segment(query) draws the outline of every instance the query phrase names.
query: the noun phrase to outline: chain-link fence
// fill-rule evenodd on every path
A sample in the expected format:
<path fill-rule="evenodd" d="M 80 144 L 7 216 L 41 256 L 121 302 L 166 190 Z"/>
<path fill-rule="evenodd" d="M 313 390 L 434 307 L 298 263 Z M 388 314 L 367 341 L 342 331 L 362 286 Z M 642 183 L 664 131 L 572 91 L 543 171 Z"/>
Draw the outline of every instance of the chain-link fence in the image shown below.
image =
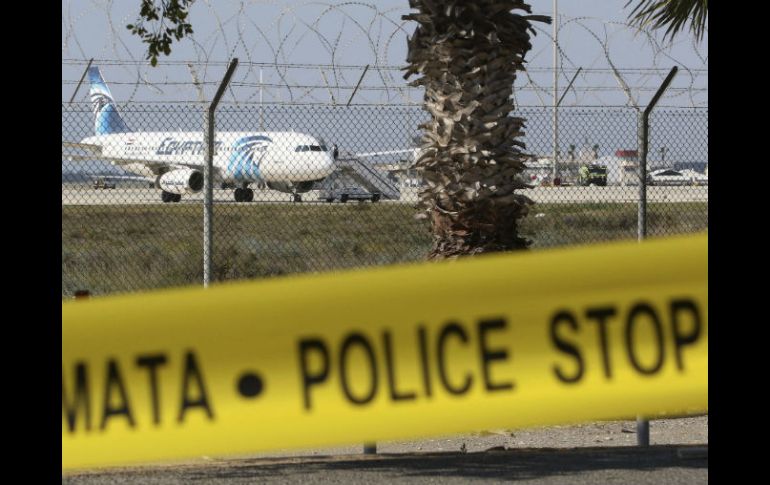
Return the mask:
<path fill-rule="evenodd" d="M 427 114 L 416 106 L 242 105 L 222 104 L 216 114 L 212 281 L 252 278 L 423 260 L 431 245 L 429 228 L 414 218 L 421 179 L 411 166 L 418 155 L 415 141 Z M 203 126 L 205 107 L 189 104 L 114 106 L 96 96 L 97 117 L 89 103 L 62 104 L 62 276 L 63 298 L 85 288 L 96 294 L 203 283 Z M 629 108 L 559 108 L 559 139 L 564 142 L 553 164 L 551 108 L 521 108 L 517 114 L 527 118 L 525 144 L 534 158 L 523 175 L 534 187 L 523 192 L 537 203 L 520 228 L 536 248 L 637 237 L 638 170 L 637 157 L 637 112 Z M 705 230 L 708 226 L 708 174 L 707 109 L 662 107 L 651 114 L 648 157 L 647 222 L 649 237 Z"/>

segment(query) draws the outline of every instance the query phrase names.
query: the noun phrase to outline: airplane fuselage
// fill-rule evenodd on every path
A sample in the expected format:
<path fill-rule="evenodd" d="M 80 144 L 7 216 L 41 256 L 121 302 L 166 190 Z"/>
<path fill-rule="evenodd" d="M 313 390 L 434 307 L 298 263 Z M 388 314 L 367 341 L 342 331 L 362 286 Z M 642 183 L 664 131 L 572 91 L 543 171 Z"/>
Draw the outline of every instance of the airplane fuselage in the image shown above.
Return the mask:
<path fill-rule="evenodd" d="M 213 165 L 216 182 L 241 183 L 264 182 L 298 182 L 320 180 L 331 174 L 334 169 L 334 160 L 328 149 L 312 136 L 293 132 L 223 132 L 215 134 Z M 85 139 L 81 143 L 101 146 L 101 156 L 129 172 L 144 176 L 151 177 L 158 174 L 158 167 L 185 167 L 202 171 L 204 163 L 204 141 L 202 132 L 125 132 L 92 136 Z"/>

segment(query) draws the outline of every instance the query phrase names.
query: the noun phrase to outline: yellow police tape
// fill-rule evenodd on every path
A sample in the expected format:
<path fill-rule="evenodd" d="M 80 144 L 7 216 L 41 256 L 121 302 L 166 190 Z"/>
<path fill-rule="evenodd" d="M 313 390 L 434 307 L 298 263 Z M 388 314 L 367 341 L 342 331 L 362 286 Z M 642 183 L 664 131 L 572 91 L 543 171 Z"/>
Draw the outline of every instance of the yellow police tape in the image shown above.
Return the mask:
<path fill-rule="evenodd" d="M 62 303 L 62 466 L 66 469 L 125 464 L 189 457 L 411 438 L 482 430 L 644 416 L 673 415 L 707 411 L 707 234 L 638 243 L 625 243 L 482 257 L 454 262 L 380 268 L 333 275 L 316 275 L 103 298 Z"/>

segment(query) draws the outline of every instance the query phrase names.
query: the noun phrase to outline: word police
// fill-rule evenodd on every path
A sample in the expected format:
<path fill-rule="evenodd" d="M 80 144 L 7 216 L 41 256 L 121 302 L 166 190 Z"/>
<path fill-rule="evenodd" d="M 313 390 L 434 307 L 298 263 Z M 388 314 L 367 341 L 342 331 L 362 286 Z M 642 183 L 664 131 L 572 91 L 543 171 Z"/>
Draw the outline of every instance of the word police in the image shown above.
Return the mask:
<path fill-rule="evenodd" d="M 382 331 L 381 339 L 375 340 L 360 332 L 352 332 L 343 337 L 332 360 L 328 341 L 318 338 L 304 338 L 299 340 L 298 348 L 304 407 L 307 411 L 313 408 L 311 389 L 325 383 L 333 372 L 338 372 L 342 392 L 348 401 L 357 405 L 364 405 L 374 400 L 382 387 L 386 387 L 392 401 L 406 401 L 418 399 L 418 395 L 432 397 L 434 385 L 450 394 L 459 395 L 467 394 L 475 385 L 483 385 L 488 392 L 510 390 L 514 388 L 514 381 L 502 378 L 492 379 L 492 369 L 506 365 L 511 358 L 509 351 L 498 344 L 493 346 L 490 341 L 496 333 L 503 332 L 509 324 L 505 318 L 482 319 L 470 328 L 457 322 L 447 322 L 434 333 L 429 333 L 425 326 L 417 326 L 416 345 L 419 356 L 419 379 L 421 383 L 418 387 L 406 388 L 398 383 L 397 358 L 391 330 Z M 478 365 L 467 363 L 465 371 L 450 374 L 449 366 L 456 357 L 450 351 L 456 352 L 459 347 L 473 348 L 478 358 Z M 369 377 L 366 384 L 356 383 L 359 391 L 354 391 L 351 376 L 354 350 L 358 355 L 364 355 Z M 385 370 L 387 384 L 380 385 L 380 365 Z M 320 360 L 321 365 L 310 366 L 311 360 Z"/>

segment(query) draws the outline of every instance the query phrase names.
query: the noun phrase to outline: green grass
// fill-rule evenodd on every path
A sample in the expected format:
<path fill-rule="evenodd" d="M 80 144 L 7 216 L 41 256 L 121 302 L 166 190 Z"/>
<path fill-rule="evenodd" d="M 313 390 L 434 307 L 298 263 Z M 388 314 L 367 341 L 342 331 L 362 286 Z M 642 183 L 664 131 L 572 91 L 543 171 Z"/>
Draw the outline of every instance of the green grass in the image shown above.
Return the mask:
<path fill-rule="evenodd" d="M 423 260 L 430 248 L 431 237 L 424 225 L 414 220 L 414 209 L 408 205 L 384 204 L 306 205 L 224 205 L 215 207 L 213 280 L 251 279 L 296 273 L 316 272 Z M 202 283 L 202 207 L 198 205 L 166 206 L 62 206 L 62 298 L 70 297 L 77 289 L 89 289 L 94 295 Z M 537 204 L 522 224 L 521 232 L 532 240 L 534 248 L 636 238 L 636 204 Z M 649 204 L 648 232 L 651 236 L 701 231 L 709 228 L 707 203 Z"/>
<path fill-rule="evenodd" d="M 520 232 L 533 241 L 533 247 L 548 247 L 637 238 L 637 205 L 633 203 L 573 203 L 569 204 L 536 204 L 521 225 Z M 652 237 L 704 231 L 708 229 L 708 204 L 704 202 L 689 202 L 685 203 L 660 203 L 648 204 L 647 221 L 647 236 Z"/>

